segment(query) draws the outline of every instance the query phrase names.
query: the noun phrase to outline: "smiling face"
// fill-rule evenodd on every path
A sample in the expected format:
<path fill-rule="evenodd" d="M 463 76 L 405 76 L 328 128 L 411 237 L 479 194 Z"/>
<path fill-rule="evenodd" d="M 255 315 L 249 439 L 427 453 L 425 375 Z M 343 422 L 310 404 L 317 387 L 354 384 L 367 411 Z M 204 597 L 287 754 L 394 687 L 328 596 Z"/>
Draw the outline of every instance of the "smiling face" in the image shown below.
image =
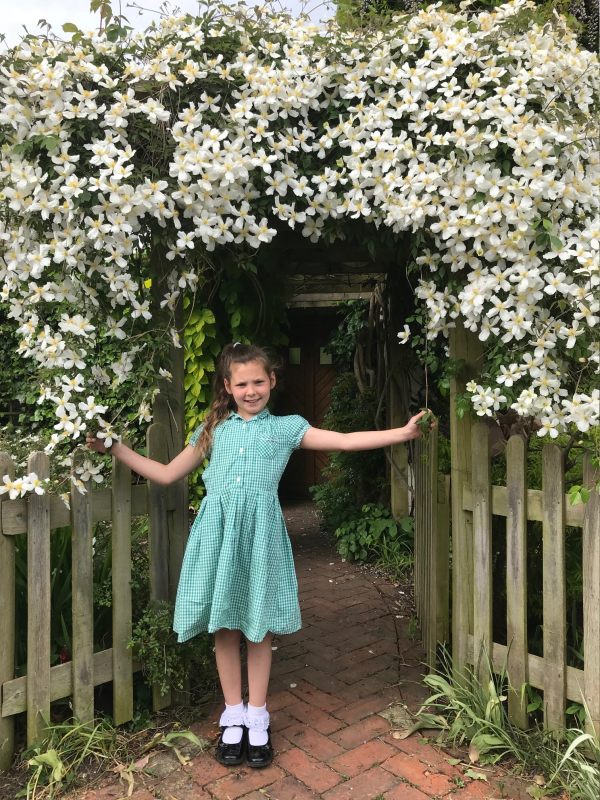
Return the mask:
<path fill-rule="evenodd" d="M 274 373 L 269 374 L 266 370 L 264 365 L 259 359 L 243 363 L 232 363 L 231 368 L 231 378 L 224 381 L 226 390 L 232 396 L 241 417 L 248 420 L 263 411 L 269 400 L 271 391 L 274 387 L 276 381 Z"/>

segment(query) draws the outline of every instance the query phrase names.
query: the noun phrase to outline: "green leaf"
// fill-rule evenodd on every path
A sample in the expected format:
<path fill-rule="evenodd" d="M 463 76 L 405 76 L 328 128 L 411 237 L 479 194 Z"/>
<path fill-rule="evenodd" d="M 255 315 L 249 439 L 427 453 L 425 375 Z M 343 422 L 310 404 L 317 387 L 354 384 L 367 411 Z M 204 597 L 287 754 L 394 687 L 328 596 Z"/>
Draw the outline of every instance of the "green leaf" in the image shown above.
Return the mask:
<path fill-rule="evenodd" d="M 549 238 L 549 242 L 552 250 L 559 251 L 564 248 L 564 243 L 560 238 L 550 235 Z"/>
<path fill-rule="evenodd" d="M 470 768 L 465 771 L 465 776 L 471 778 L 472 780 L 476 780 L 483 781 L 487 782 L 487 776 L 483 773 L 482 773 Z"/>
<path fill-rule="evenodd" d="M 542 222 L 543 228 L 548 232 L 552 230 L 552 222 L 548 219 L 543 219 Z"/>
<path fill-rule="evenodd" d="M 71 33 L 79 33 L 80 29 L 73 23 L 66 22 L 68 23 L 63 24 L 62 28 L 64 32 Z"/>

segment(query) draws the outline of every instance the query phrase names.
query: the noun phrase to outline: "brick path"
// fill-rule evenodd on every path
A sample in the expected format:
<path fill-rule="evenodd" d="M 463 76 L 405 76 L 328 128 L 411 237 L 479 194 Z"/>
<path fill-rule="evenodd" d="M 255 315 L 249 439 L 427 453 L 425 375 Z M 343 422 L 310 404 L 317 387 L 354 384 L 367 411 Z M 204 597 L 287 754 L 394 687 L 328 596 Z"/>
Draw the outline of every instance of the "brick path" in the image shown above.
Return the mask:
<path fill-rule="evenodd" d="M 387 581 L 341 561 L 319 532 L 312 507 L 291 507 L 286 513 L 296 556 L 304 626 L 299 633 L 276 640 L 269 704 L 276 757 L 269 769 L 226 768 L 216 763 L 210 750 L 196 755 L 183 767 L 170 752 L 157 754 L 136 778 L 133 800 L 310 800 L 430 800 L 436 798 L 479 800 L 528 798 L 523 784 L 497 770 L 476 768 L 488 776 L 487 782 L 466 777 L 467 764 L 451 765 L 449 755 L 428 743 L 417 734 L 405 739 L 394 739 L 388 720 L 379 714 L 395 704 L 404 704 L 414 711 L 426 694 L 419 682 L 423 652 L 409 634 L 411 610 L 406 594 Z M 191 727 L 196 733 L 214 742 L 218 735 L 219 704 L 208 719 Z M 87 791 L 81 800 L 111 800 L 127 795 L 123 784 Z"/>

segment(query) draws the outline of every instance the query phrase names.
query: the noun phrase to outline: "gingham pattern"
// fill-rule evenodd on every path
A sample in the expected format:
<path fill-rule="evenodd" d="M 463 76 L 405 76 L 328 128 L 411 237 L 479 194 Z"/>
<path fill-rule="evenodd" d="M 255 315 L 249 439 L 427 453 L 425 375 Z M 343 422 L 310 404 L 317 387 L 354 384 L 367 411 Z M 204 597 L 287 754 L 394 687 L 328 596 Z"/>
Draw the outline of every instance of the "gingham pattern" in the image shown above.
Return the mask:
<path fill-rule="evenodd" d="M 185 641 L 202 631 L 213 632 L 221 628 L 238 629 L 251 641 L 260 642 L 268 632 L 279 634 L 292 633 L 301 627 L 296 578 L 290 543 L 277 494 L 279 480 L 293 450 L 299 447 L 309 423 L 301 416 L 274 416 L 265 410 L 247 422 L 235 412 L 215 429 L 210 464 L 202 475 L 207 491 L 191 530 L 179 582 L 173 627 L 180 641 Z M 189 440 L 194 445 L 200 433 L 200 427 Z"/>

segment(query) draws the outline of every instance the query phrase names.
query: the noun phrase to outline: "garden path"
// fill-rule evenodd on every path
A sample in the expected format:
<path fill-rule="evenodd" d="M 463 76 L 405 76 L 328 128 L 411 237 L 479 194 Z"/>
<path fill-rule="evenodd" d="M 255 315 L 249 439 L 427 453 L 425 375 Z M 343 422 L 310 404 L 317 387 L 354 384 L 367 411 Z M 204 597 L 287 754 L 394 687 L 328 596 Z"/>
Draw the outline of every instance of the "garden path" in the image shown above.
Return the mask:
<path fill-rule="evenodd" d="M 476 767 L 488 780 L 472 780 L 465 774 L 470 767 L 466 753 L 445 752 L 417 734 L 404 739 L 395 738 L 389 722 L 382 714 L 391 708 L 415 711 L 427 694 L 421 683 L 423 652 L 411 632 L 414 626 L 410 589 L 393 583 L 372 571 L 343 562 L 320 531 L 314 509 L 310 504 L 286 508 L 286 518 L 295 550 L 304 626 L 299 633 L 276 640 L 269 703 L 276 760 L 268 769 L 226 768 L 216 762 L 210 750 L 193 755 L 183 767 L 170 751 L 154 755 L 142 773 L 137 774 L 132 800 L 372 800 L 501 800 L 530 800 L 525 784 L 498 768 Z M 78 794 L 79 800 L 115 800 L 127 795 L 126 786 L 117 783 Z M 191 726 L 195 733 L 214 742 L 218 735 L 219 703 L 206 720 Z"/>

